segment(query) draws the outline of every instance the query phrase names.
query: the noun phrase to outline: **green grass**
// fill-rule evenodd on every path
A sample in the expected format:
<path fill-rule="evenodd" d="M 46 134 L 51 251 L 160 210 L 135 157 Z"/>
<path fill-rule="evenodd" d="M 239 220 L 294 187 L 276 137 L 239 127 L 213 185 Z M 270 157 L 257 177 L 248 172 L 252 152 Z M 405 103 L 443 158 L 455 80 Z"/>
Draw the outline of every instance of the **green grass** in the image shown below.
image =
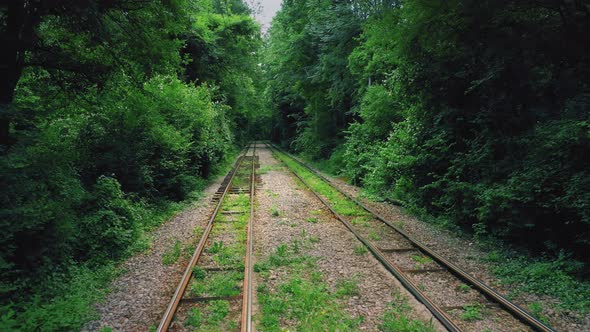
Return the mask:
<path fill-rule="evenodd" d="M 562 301 L 556 307 L 560 309 L 573 310 L 585 314 L 590 312 L 590 282 L 577 280 L 573 275 L 583 268 L 583 263 L 572 260 L 563 255 L 551 260 L 542 258 L 535 260 L 526 257 L 499 251 L 492 251 L 484 260 L 493 265 L 493 272 L 503 284 L 512 286 L 514 294 L 525 292 L 554 296 Z"/>
<path fill-rule="evenodd" d="M 370 222 L 370 218 L 367 216 L 358 216 L 351 219 L 351 224 L 355 225 L 356 226 L 369 227 L 370 225 L 369 220 Z"/>
<path fill-rule="evenodd" d="M 372 241 L 378 241 L 382 240 L 382 238 L 380 234 L 376 230 L 372 229 L 370 231 L 369 229 L 368 238 Z"/>
<path fill-rule="evenodd" d="M 213 254 L 212 258 L 219 266 L 229 268 L 239 268 L 243 267 L 243 258 L 245 254 L 245 246 L 244 241 L 240 241 L 231 245 L 222 245 L 214 252 L 208 251 Z"/>
<path fill-rule="evenodd" d="M 410 317 L 412 310 L 407 301 L 407 299 L 398 294 L 394 294 L 394 300 L 388 304 L 388 306 L 381 318 L 381 323 L 379 326 L 379 330 L 385 332 L 434 332 L 435 330 L 431 321 L 427 323 Z"/>
<path fill-rule="evenodd" d="M 362 244 L 357 244 L 359 245 L 355 245 L 354 249 L 353 249 L 355 254 L 358 255 L 363 255 L 367 253 L 368 251 L 368 249 Z"/>
<path fill-rule="evenodd" d="M 360 275 L 356 275 L 349 278 L 344 278 L 337 281 L 335 288 L 336 289 L 334 294 L 338 297 L 345 297 L 359 295 L 360 293 L 359 285 L 359 281 L 361 277 Z"/>
<path fill-rule="evenodd" d="M 226 319 L 230 311 L 230 303 L 225 300 L 216 300 L 208 303 L 203 309 L 197 308 L 191 308 L 188 317 L 185 322 L 186 326 L 197 328 L 201 331 L 216 331 L 227 330 L 229 331 L 237 329 L 237 323 Z"/>
<path fill-rule="evenodd" d="M 195 277 L 196 280 L 191 284 L 190 293 L 192 296 L 199 297 L 205 296 L 214 297 L 226 297 L 239 295 L 241 291 L 241 282 L 244 277 L 243 271 L 215 271 L 213 272 L 205 273 L 205 276 L 200 280 Z"/>
<path fill-rule="evenodd" d="M 315 217 L 311 217 L 304 219 L 307 221 L 305 222 L 314 223 L 318 223 L 319 221 L 319 219 Z"/>
<path fill-rule="evenodd" d="M 362 319 L 351 318 L 339 303 L 335 292 L 331 292 L 314 262 L 311 258 L 297 253 L 293 246 L 281 245 L 266 259 L 255 266 L 255 271 L 268 273 L 260 273 L 264 280 L 259 286 L 257 290 L 261 311 L 259 317 L 259 329 L 265 331 L 284 331 L 288 330 L 301 331 L 354 331 Z M 271 288 L 268 284 L 269 278 L 268 271 L 271 269 L 275 270 L 279 268 L 284 269 L 286 273 L 284 279 Z M 354 285 L 350 284 L 342 284 L 340 296 L 348 296 L 344 293 L 353 291 Z"/>
<path fill-rule="evenodd" d="M 420 255 L 413 255 L 412 254 L 411 259 L 416 262 L 416 268 L 420 268 L 422 266 L 430 263 L 433 261 L 431 257 Z"/>
<path fill-rule="evenodd" d="M 306 183 L 322 196 L 327 199 L 336 212 L 344 216 L 369 218 L 369 215 L 355 203 L 344 196 L 334 189 L 328 184 L 314 174 L 297 163 L 281 152 L 273 151 L 273 155 L 296 173 L 303 178 Z"/>
<path fill-rule="evenodd" d="M 162 256 L 162 263 L 165 265 L 171 265 L 175 263 L 179 258 L 181 254 L 182 248 L 182 243 L 178 240 L 176 240 L 173 246 L 166 251 Z"/>
<path fill-rule="evenodd" d="M 10 305 L 0 307 L 0 331 L 35 331 L 40 329 L 44 331 L 62 331 L 79 330 L 86 321 L 99 318 L 91 305 L 105 297 L 110 281 L 123 272 L 112 264 L 97 268 L 81 267 L 71 267 L 68 280 L 64 280 L 62 275 L 56 275 L 44 283 L 44 286 L 59 294 L 51 298 L 51 302 L 36 296 L 28 303 L 19 303 L 27 309 L 16 314 L 14 306 Z"/>
<path fill-rule="evenodd" d="M 257 170 L 257 174 L 259 175 L 266 174 L 271 171 L 279 171 L 285 168 L 280 165 L 266 165 L 261 167 Z"/>
<path fill-rule="evenodd" d="M 311 214 L 315 216 L 319 216 L 323 214 L 323 211 L 318 209 L 319 210 L 311 210 L 310 213 Z"/>
<path fill-rule="evenodd" d="M 270 209 L 270 212 L 273 217 L 278 217 L 282 214 L 281 213 L 276 206 L 272 206 Z"/>
<path fill-rule="evenodd" d="M 207 271 L 198 266 L 195 266 L 193 269 L 193 277 L 197 280 L 201 280 L 205 278 L 207 274 Z"/>
<path fill-rule="evenodd" d="M 461 285 L 457 286 L 457 290 L 458 290 L 464 293 L 468 293 L 471 289 L 472 288 L 468 285 L 466 284 L 459 284 Z"/>
<path fill-rule="evenodd" d="M 212 254 L 216 254 L 222 251 L 224 247 L 223 245 L 223 241 L 218 241 L 220 242 L 215 241 L 207 250 L 207 252 Z"/>
<path fill-rule="evenodd" d="M 542 322 L 546 324 L 549 324 L 549 319 L 546 317 L 542 315 L 543 309 L 543 307 L 541 303 L 537 302 L 533 302 L 528 305 L 528 308 L 530 312 L 530 313 Z"/>
<path fill-rule="evenodd" d="M 482 305 L 478 304 L 473 304 L 475 305 L 467 305 L 463 307 L 463 311 L 461 315 L 461 319 L 465 321 L 471 322 L 484 319 L 483 314 L 484 308 Z"/>

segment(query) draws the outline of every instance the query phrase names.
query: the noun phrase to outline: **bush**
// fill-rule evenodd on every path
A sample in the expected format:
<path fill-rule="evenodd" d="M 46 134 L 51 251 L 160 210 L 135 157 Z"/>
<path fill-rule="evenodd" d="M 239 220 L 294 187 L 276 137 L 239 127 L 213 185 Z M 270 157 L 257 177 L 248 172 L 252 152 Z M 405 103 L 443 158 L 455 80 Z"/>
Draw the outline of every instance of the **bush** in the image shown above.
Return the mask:
<path fill-rule="evenodd" d="M 77 259 L 83 261 L 90 259 L 99 262 L 107 260 L 116 260 L 124 256 L 128 248 L 138 237 L 139 225 L 131 203 L 123 197 L 120 184 L 113 178 L 101 176 L 98 180 L 90 194 L 90 198 L 83 203 L 85 210 L 81 211 L 81 218 L 77 232 L 79 245 Z"/>

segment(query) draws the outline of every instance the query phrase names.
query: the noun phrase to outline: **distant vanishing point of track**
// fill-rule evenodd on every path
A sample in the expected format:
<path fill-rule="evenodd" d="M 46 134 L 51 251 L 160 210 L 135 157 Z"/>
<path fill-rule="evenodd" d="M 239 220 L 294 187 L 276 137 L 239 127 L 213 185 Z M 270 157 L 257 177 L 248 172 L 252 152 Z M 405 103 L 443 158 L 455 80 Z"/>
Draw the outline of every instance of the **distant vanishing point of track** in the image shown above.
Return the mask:
<path fill-rule="evenodd" d="M 183 324 L 173 319 L 182 312 L 186 315 L 191 307 L 202 305 L 212 301 L 225 300 L 230 302 L 230 314 L 228 318 L 228 330 L 237 327 L 243 332 L 248 332 L 252 330 L 252 277 L 253 270 L 252 261 L 252 226 L 254 214 L 254 200 L 256 188 L 256 170 L 258 166 L 258 158 L 256 154 L 256 143 L 251 143 L 247 149 L 240 156 L 220 186 L 213 199 L 217 203 L 181 279 L 157 329 L 160 332 L 177 329 L 173 324 Z M 241 293 L 241 295 L 225 294 L 221 296 L 206 294 L 193 294 L 198 292 L 186 290 L 196 279 L 229 271 L 243 273 L 243 278 L 234 285 L 230 292 Z M 224 256 L 215 255 L 229 247 L 233 250 Z M 244 195 L 248 196 L 249 200 L 247 204 L 243 201 Z M 217 232 L 213 231 L 215 227 L 219 227 L 221 231 Z M 196 270 L 202 275 L 195 275 Z"/>

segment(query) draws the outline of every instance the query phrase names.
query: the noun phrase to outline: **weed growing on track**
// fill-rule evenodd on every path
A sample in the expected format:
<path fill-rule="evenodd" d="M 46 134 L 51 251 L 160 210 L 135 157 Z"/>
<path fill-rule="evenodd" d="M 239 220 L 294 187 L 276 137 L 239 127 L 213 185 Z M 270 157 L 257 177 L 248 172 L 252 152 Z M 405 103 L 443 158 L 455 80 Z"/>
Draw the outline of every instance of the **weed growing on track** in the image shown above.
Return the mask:
<path fill-rule="evenodd" d="M 243 266 L 243 261 L 245 253 L 245 248 L 244 243 L 240 241 L 241 242 L 230 245 L 224 246 L 212 256 L 213 261 L 217 263 L 220 267 L 224 267 L 228 268 L 231 267 L 235 268 L 239 268 Z"/>
<path fill-rule="evenodd" d="M 280 165 L 266 165 L 261 167 L 257 170 L 257 174 L 260 175 L 266 174 L 271 171 L 279 171 L 285 168 Z"/>
<path fill-rule="evenodd" d="M 207 249 L 207 252 L 213 254 L 220 253 L 223 248 L 223 241 L 219 241 L 218 243 L 217 241 L 213 243 L 210 248 Z"/>
<path fill-rule="evenodd" d="M 233 238 L 223 238 L 226 242 L 222 240 L 214 241 L 204 250 L 209 254 L 210 259 L 219 267 L 228 270 L 216 271 L 207 271 L 199 266 L 193 267 L 193 280 L 190 285 L 189 294 L 196 297 L 225 297 L 240 296 L 244 275 L 242 271 L 244 267 L 245 243 L 247 238 L 246 229 L 250 214 L 250 195 L 241 194 L 236 196 L 230 195 L 224 200 L 221 211 L 234 211 L 230 216 L 218 214 L 211 235 L 234 234 Z M 230 312 L 230 304 L 227 300 L 210 301 L 199 308 L 192 308 L 185 322 L 186 326 L 199 328 L 204 331 L 233 330 L 237 329 L 237 323 L 231 319 L 226 319 Z"/>
<path fill-rule="evenodd" d="M 530 310 L 530 313 L 542 322 L 546 324 L 550 324 L 548 318 L 542 315 L 543 309 L 542 304 L 538 302 L 533 302 L 528 305 L 528 309 Z"/>
<path fill-rule="evenodd" d="M 359 244 L 354 247 L 354 253 L 357 255 L 363 255 L 367 253 L 368 251 L 368 250 L 363 244 Z"/>
<path fill-rule="evenodd" d="M 349 278 L 344 278 L 337 281 L 335 287 L 336 289 L 334 294 L 338 297 L 344 297 L 358 295 L 360 294 L 359 283 L 360 278 L 361 280 L 361 275 L 357 274 Z"/>
<path fill-rule="evenodd" d="M 503 245 L 490 238 L 489 243 L 478 243 L 487 251 L 492 252 L 483 260 L 493 265 L 492 272 L 499 279 L 502 284 L 511 286 L 513 290 L 512 297 L 522 292 L 544 295 L 549 295 L 557 298 L 561 301 L 556 305 L 556 309 L 572 310 L 582 314 L 590 313 L 590 281 L 576 279 L 575 275 L 582 275 L 585 268 L 583 263 L 574 260 L 563 254 L 554 259 L 544 258 L 532 258 L 517 254 L 509 250 L 495 250 Z M 315 190 L 330 201 L 338 213 L 345 215 L 346 210 L 340 210 L 338 205 L 334 201 L 346 200 L 346 198 L 327 186 L 322 180 L 279 151 L 272 154 L 278 159 L 282 160 L 285 164 L 299 175 Z M 362 218 L 354 218 L 351 222 L 356 225 L 363 225 Z M 393 222 L 398 228 L 403 229 L 405 225 L 402 221 Z M 357 206 L 358 216 L 363 216 L 362 210 Z M 321 180 L 324 185 L 318 185 Z M 451 227 L 447 223 L 446 228 Z M 418 211 L 413 211 L 419 215 Z"/>
<path fill-rule="evenodd" d="M 166 251 L 162 256 L 162 263 L 165 265 L 171 265 L 175 263 L 179 258 L 181 254 L 182 247 L 182 243 L 178 240 L 176 240 L 173 246 Z"/>
<path fill-rule="evenodd" d="M 471 322 L 479 320 L 483 320 L 483 312 L 484 308 L 482 305 L 478 304 L 473 304 L 475 305 L 468 305 L 463 307 L 463 312 L 460 316 L 462 320 L 466 321 Z"/>
<path fill-rule="evenodd" d="M 433 262 L 432 258 L 428 257 L 429 256 L 416 255 L 412 255 L 410 258 L 416 262 L 417 269 L 418 268 L 423 265 L 429 264 L 429 263 Z"/>
<path fill-rule="evenodd" d="M 368 238 L 372 241 L 378 241 L 382 240 L 382 239 L 381 235 L 376 231 L 377 230 L 371 229 L 368 234 Z"/>
<path fill-rule="evenodd" d="M 419 320 L 410 318 L 409 316 L 412 310 L 406 299 L 401 294 L 395 293 L 394 296 L 394 300 L 388 304 L 388 308 L 381 317 L 381 323 L 379 326 L 380 331 L 387 332 L 434 332 L 435 330 L 431 322 L 427 323 Z"/>
<path fill-rule="evenodd" d="M 202 280 L 206 277 L 207 273 L 207 271 L 198 266 L 195 266 L 193 269 L 193 277 L 197 280 Z"/>
<path fill-rule="evenodd" d="M 354 226 L 368 227 L 370 226 L 370 222 L 369 224 L 370 218 L 367 216 L 359 216 L 351 219 L 351 224 L 356 225 Z"/>
<path fill-rule="evenodd" d="M 282 214 L 281 213 L 276 206 L 272 206 L 270 209 L 270 212 L 273 217 L 278 217 Z"/>
<path fill-rule="evenodd" d="M 461 285 L 457 286 L 457 290 L 458 290 L 464 293 L 468 293 L 471 289 L 472 288 L 468 285 L 466 284 L 459 284 Z"/>
<path fill-rule="evenodd" d="M 315 216 L 319 216 L 323 215 L 324 212 L 320 209 L 316 210 L 311 210 L 310 213 L 311 214 Z"/>
<path fill-rule="evenodd" d="M 344 216 L 370 218 L 370 216 L 361 208 L 355 203 L 344 196 L 334 189 L 329 185 L 308 170 L 299 165 L 299 164 L 283 154 L 275 151 L 273 155 L 284 163 L 296 173 L 304 179 L 313 189 L 330 202 L 335 211 Z"/>
<path fill-rule="evenodd" d="M 189 315 L 185 322 L 186 326 L 194 327 L 204 331 L 234 330 L 238 327 L 236 322 L 224 319 L 228 316 L 230 309 L 230 303 L 225 300 L 218 300 L 214 301 L 211 301 L 208 305 L 203 308 L 191 308 Z"/>

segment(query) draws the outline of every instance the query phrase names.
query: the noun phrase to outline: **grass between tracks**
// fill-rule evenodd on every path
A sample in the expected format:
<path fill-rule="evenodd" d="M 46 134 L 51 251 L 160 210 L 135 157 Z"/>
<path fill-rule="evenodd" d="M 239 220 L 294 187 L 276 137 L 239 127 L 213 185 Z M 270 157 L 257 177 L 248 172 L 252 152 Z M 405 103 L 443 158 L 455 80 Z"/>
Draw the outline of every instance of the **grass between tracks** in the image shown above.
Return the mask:
<path fill-rule="evenodd" d="M 273 151 L 274 156 L 285 164 L 297 174 L 318 193 L 329 202 L 336 212 L 344 216 L 349 216 L 354 217 L 352 223 L 366 224 L 365 221 L 371 216 L 357 205 L 334 189 L 328 184 L 305 168 L 301 166 L 290 158 L 282 153 L 277 151 Z"/>
<path fill-rule="evenodd" d="M 248 195 L 242 194 L 238 196 L 228 196 L 222 204 L 221 213 L 216 218 L 210 237 L 210 242 L 204 250 L 211 260 L 210 264 L 219 267 L 223 271 L 208 271 L 197 265 L 193 270 L 193 280 L 190 285 L 188 296 L 193 297 L 227 297 L 240 296 L 242 289 L 242 282 L 244 278 L 243 270 L 247 236 L 246 232 L 250 213 L 250 200 Z M 223 299 L 203 303 L 191 309 L 184 323 L 186 327 L 197 327 L 202 331 L 236 330 L 238 322 L 227 317 L 231 314 L 230 301 Z M 217 236 L 225 237 L 226 243 L 222 240 L 216 240 Z M 223 214 L 223 212 L 233 212 L 229 215 Z"/>

